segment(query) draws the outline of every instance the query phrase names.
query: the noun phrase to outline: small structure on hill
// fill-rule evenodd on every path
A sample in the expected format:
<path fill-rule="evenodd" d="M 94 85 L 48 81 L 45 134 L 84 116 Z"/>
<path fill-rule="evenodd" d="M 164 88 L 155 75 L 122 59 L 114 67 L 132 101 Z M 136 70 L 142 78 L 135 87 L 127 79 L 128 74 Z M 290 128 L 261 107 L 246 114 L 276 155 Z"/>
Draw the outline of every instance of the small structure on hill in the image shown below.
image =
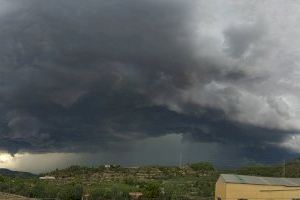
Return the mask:
<path fill-rule="evenodd" d="M 267 177 L 249 176 L 230 174 L 221 174 L 216 184 L 215 193 L 215 200 L 261 200 L 265 199 L 280 200 L 300 200 L 300 178 L 282 178 Z"/>
<path fill-rule="evenodd" d="M 108 169 L 112 167 L 111 165 L 107 164 L 103 166 L 107 169 Z"/>
<path fill-rule="evenodd" d="M 39 177 L 40 180 L 53 180 L 57 179 L 53 176 L 42 176 L 44 177 Z"/>
<path fill-rule="evenodd" d="M 143 193 L 139 192 L 130 192 L 129 195 L 131 199 L 135 200 L 140 199 L 143 195 Z"/>
<path fill-rule="evenodd" d="M 89 200 L 90 194 L 85 194 L 82 196 L 82 200 Z"/>

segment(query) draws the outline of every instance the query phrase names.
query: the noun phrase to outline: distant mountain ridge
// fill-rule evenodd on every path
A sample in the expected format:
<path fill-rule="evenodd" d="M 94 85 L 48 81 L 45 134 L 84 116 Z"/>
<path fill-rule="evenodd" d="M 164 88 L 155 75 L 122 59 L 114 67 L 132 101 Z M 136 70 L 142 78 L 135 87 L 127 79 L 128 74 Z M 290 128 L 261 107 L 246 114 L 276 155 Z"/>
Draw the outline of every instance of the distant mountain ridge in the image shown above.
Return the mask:
<path fill-rule="evenodd" d="M 29 172 L 25 172 L 15 171 L 4 168 L 0 168 L 0 175 L 8 176 L 13 177 L 28 178 L 32 178 L 37 177 L 37 175 Z"/>

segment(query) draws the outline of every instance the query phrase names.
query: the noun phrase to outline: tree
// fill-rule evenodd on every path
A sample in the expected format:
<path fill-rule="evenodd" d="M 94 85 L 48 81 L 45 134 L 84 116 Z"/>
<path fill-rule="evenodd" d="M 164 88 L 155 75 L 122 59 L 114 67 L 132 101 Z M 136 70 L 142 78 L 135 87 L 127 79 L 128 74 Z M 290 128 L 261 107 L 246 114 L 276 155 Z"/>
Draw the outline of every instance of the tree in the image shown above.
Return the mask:
<path fill-rule="evenodd" d="M 194 163 L 190 165 L 191 168 L 196 171 L 206 172 L 207 171 L 214 171 L 214 168 L 212 164 L 207 162 L 200 162 L 198 163 Z"/>

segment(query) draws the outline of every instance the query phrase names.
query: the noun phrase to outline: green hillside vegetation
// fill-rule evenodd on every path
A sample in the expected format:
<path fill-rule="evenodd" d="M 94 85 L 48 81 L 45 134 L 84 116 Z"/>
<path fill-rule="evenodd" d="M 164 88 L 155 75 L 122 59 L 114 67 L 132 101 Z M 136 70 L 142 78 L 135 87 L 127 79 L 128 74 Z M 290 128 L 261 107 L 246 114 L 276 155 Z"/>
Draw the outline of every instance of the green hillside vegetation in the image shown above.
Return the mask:
<path fill-rule="evenodd" d="M 12 177 L 29 178 L 33 178 L 38 176 L 37 175 L 30 173 L 26 172 L 22 172 L 14 171 L 6 169 L 0 168 L 0 174 L 3 175 L 9 176 Z"/>
<path fill-rule="evenodd" d="M 284 169 L 282 165 L 267 166 L 261 165 L 243 167 L 235 170 L 216 170 L 212 164 L 203 162 L 201 163 L 195 163 L 187 165 L 181 168 L 177 167 L 147 166 L 148 167 L 129 168 L 114 166 L 107 168 L 103 166 L 95 167 L 87 167 L 73 166 L 65 169 L 59 170 L 58 169 L 48 173 L 42 174 L 39 176 L 54 176 L 57 180 L 40 180 L 36 177 L 20 177 L 4 175 L 0 175 L 0 192 L 11 193 L 33 198 L 58 198 L 62 200 L 74 200 L 81 199 L 82 195 L 89 195 L 90 200 L 107 199 L 124 200 L 129 199 L 129 192 L 142 192 L 144 199 L 154 198 L 159 199 L 184 199 L 188 200 L 204 198 L 209 199 L 213 199 L 215 183 L 220 173 L 234 173 L 238 174 L 277 177 L 283 176 Z M 287 163 L 285 167 L 285 177 L 300 177 L 300 160 L 298 159 Z"/>

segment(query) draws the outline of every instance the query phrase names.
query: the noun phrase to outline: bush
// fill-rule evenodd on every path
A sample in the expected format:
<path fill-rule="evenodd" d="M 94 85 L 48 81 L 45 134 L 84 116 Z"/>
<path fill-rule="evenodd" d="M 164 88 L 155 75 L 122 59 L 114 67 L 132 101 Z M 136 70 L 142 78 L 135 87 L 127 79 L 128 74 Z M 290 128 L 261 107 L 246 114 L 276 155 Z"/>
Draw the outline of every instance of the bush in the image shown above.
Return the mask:
<path fill-rule="evenodd" d="M 191 168 L 196 171 L 202 171 L 200 172 L 210 171 L 214 171 L 214 168 L 212 164 L 207 162 L 202 162 L 198 163 L 194 163 L 190 165 Z"/>
<path fill-rule="evenodd" d="M 92 200 L 96 200 L 104 198 L 108 198 L 109 196 L 109 195 L 106 190 L 105 190 L 101 188 L 96 188 L 90 191 L 90 199 Z"/>
<path fill-rule="evenodd" d="M 149 198 L 156 198 L 160 196 L 160 185 L 157 183 L 150 183 L 146 185 L 144 193 L 144 197 Z"/>
<path fill-rule="evenodd" d="M 0 175 L 0 182 L 4 182 L 5 180 L 5 178 L 4 177 Z"/>
<path fill-rule="evenodd" d="M 62 200 L 80 200 L 83 194 L 83 189 L 82 185 L 78 184 L 74 185 L 69 185 L 64 187 L 60 190 L 58 194 L 58 198 Z"/>

